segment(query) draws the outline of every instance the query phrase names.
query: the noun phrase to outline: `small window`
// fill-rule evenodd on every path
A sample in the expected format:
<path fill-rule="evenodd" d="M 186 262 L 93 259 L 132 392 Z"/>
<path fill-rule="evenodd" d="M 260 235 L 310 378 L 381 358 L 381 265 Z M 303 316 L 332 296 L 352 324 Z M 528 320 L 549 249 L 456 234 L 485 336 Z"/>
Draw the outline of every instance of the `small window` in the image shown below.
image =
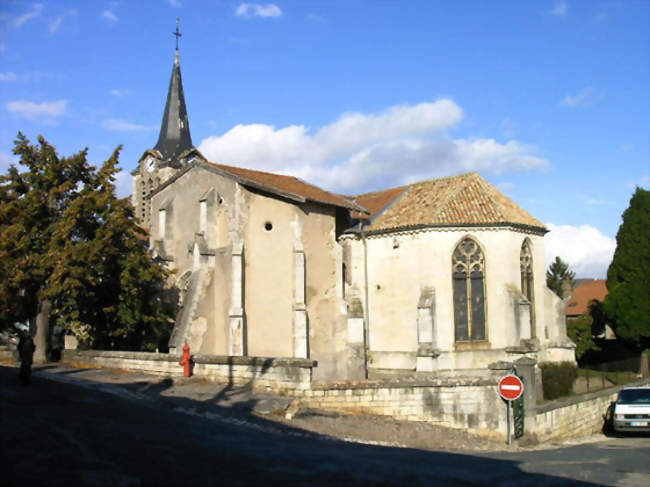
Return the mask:
<path fill-rule="evenodd" d="M 273 227 L 272 223 L 267 221 L 264 226 L 264 227 L 266 231 L 270 231 L 274 228 Z"/>

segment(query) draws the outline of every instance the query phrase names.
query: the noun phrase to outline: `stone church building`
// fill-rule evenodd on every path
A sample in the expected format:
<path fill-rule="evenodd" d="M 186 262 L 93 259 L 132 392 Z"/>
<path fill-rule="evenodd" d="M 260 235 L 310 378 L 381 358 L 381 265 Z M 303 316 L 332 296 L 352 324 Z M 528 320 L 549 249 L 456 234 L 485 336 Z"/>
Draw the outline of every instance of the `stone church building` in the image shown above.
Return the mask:
<path fill-rule="evenodd" d="M 545 286 L 545 226 L 475 173 L 431 180 L 357 196 L 340 196 L 293 177 L 209 162 L 192 144 L 177 49 L 159 137 L 155 147 L 144 152 L 134 173 L 132 200 L 139 223 L 149 230 L 151 252 L 174 271 L 172 285 L 179 289 L 180 309 L 170 340 L 170 351 L 178 351 L 187 342 L 194 354 L 239 356 L 312 358 L 318 362 L 313 379 L 326 380 L 420 373 L 452 374 L 460 370 L 485 369 L 489 364 L 529 356 L 541 361 L 574 361 L 573 345 L 565 334 L 564 303 Z"/>

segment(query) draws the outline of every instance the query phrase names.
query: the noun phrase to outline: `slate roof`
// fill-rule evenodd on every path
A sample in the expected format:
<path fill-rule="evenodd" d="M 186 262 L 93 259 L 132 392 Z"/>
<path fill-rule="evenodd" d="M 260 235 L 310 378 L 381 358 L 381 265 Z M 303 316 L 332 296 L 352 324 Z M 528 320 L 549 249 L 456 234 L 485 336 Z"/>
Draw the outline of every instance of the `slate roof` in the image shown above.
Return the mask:
<path fill-rule="evenodd" d="M 590 279 L 580 282 L 574 290 L 569 300 L 566 305 L 565 312 L 566 316 L 578 316 L 583 314 L 588 311 L 588 307 L 592 300 L 604 301 L 604 300 L 608 293 L 605 279 Z"/>
<path fill-rule="evenodd" d="M 158 141 L 154 149 L 159 151 L 162 155 L 164 160 L 170 160 L 177 159 L 180 154 L 194 147 L 193 146 L 190 133 L 189 124 L 183 89 L 178 52 L 176 51 L 172 73 L 169 86 L 167 98 L 160 131 Z"/>
<path fill-rule="evenodd" d="M 544 225 L 486 181 L 477 173 L 473 172 L 456 176 L 423 181 L 397 188 L 357 196 L 353 201 L 371 210 L 370 223 L 367 232 L 379 232 L 428 226 L 487 225 L 512 225 L 530 227 L 545 232 Z"/>
<path fill-rule="evenodd" d="M 262 190 L 269 190 L 274 193 L 299 201 L 312 201 L 340 207 L 357 212 L 365 209 L 340 195 L 328 192 L 293 176 L 282 175 L 215 163 L 209 162 L 203 163 L 231 174 L 236 177 L 241 184 L 252 186 Z"/>

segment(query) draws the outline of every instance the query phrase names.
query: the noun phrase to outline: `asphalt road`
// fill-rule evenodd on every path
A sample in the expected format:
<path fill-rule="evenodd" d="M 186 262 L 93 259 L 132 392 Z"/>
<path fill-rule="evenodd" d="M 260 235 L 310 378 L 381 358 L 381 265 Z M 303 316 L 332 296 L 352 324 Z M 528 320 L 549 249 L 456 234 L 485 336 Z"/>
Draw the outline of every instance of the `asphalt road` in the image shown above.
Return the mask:
<path fill-rule="evenodd" d="M 0 484 L 14 486 L 48 485 L 131 486 L 253 485 L 312 486 L 374 485 L 492 485 L 650 485 L 650 437 L 624 438 L 560 449 L 511 453 L 463 454 L 377 446 L 346 442 L 288 427 L 248 415 L 243 411 L 201 412 L 201 403 L 189 399 L 169 401 L 145 398 L 113 385 L 52 381 L 46 374 L 36 375 L 30 387 L 19 386 L 16 368 L 0 367 L 0 431 L 4 468 L 0 470 Z"/>

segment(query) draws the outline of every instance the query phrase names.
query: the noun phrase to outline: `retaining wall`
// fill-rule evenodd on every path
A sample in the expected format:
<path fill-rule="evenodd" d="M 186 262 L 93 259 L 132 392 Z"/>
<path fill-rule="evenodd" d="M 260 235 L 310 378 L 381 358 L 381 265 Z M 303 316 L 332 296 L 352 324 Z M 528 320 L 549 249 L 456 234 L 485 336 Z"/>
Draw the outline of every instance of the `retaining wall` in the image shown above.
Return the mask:
<path fill-rule="evenodd" d="M 605 421 L 605 416 L 610 405 L 616 398 L 623 386 L 616 386 L 591 393 L 560 399 L 537 407 L 535 431 L 539 441 L 561 440 L 594 434 L 602 431 Z M 650 381 L 646 379 L 626 385 L 630 386 L 649 385 Z"/>
<path fill-rule="evenodd" d="M 250 385 L 254 388 L 280 392 L 299 399 L 302 406 L 357 414 L 372 414 L 388 416 L 402 420 L 431 422 L 450 427 L 463 429 L 479 435 L 505 439 L 507 430 L 505 404 L 497 392 L 497 384 L 503 370 L 486 370 L 462 376 L 400 378 L 335 382 L 330 383 L 312 382 L 312 370 L 318 363 L 308 359 L 221 356 L 193 356 L 195 375 L 238 385 Z M 526 433 L 543 442 L 584 436 L 601 431 L 607 409 L 622 387 L 613 387 L 596 392 L 562 399 L 536 406 L 534 381 L 527 389 L 530 395 L 526 400 Z M 133 370 L 164 376 L 182 376 L 183 368 L 178 364 L 180 356 L 156 353 L 64 350 L 62 358 L 64 362 L 75 362 L 103 367 Z M 630 385 L 650 384 L 646 379 Z"/>
<path fill-rule="evenodd" d="M 198 376 L 239 385 L 250 385 L 257 388 L 267 388 L 275 390 L 290 389 L 308 389 L 312 378 L 312 368 L 316 366 L 317 362 L 309 359 L 195 355 L 193 359 L 193 373 Z M 79 362 L 103 367 L 135 370 L 154 375 L 169 376 L 183 376 L 183 367 L 179 365 L 180 356 L 158 353 L 110 351 L 92 351 L 64 350 L 62 356 L 62 362 Z"/>
<path fill-rule="evenodd" d="M 440 379 L 409 379 L 331 383 L 312 383 L 310 390 L 297 391 L 293 394 L 298 396 L 303 406 L 356 414 L 363 413 L 389 416 L 402 420 L 431 422 L 450 427 L 464 429 L 477 434 L 504 439 L 507 429 L 505 405 L 496 392 L 497 378 L 456 377 Z"/>

